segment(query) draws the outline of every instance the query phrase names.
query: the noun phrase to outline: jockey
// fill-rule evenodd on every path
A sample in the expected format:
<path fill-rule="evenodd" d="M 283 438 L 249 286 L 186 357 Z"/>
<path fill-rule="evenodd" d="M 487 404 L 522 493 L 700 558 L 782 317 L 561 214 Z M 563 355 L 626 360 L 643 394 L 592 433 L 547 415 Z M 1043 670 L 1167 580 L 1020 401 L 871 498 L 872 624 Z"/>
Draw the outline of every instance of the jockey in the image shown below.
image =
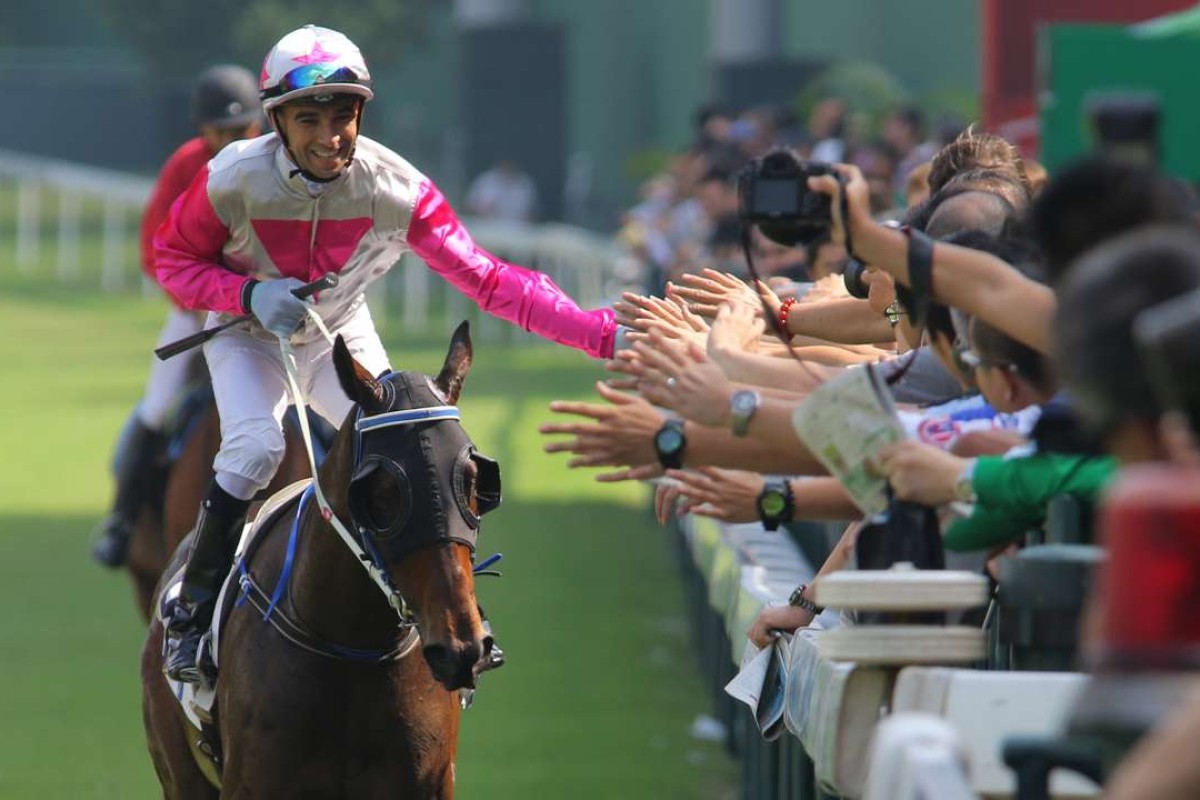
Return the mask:
<path fill-rule="evenodd" d="M 199 135 L 182 144 L 164 164 L 143 215 L 141 226 L 141 250 L 143 271 L 156 282 L 152 237 L 174 203 L 205 164 L 229 142 L 261 135 L 262 117 L 256 80 L 250 71 L 235 65 L 217 65 L 201 73 L 193 87 L 191 98 L 191 117 Z M 130 421 L 118 447 L 115 498 L 112 511 L 101 525 L 100 535 L 92 549 L 92 558 L 113 569 L 124 563 L 134 523 L 153 484 L 147 477 L 164 444 L 163 430 L 171 410 L 187 382 L 194 360 L 182 356 L 166 361 L 153 358 L 145 392 Z M 160 336 L 160 345 L 197 333 L 203 328 L 203 316 L 175 304 L 170 310 Z"/>
<path fill-rule="evenodd" d="M 278 337 L 291 342 L 302 386 L 315 411 L 338 426 L 352 405 L 337 381 L 329 343 L 307 314 L 311 308 L 330 330 L 342 335 L 355 359 L 374 375 L 389 370 L 389 360 L 370 317 L 362 292 L 409 250 L 486 311 L 551 340 L 603 358 L 612 355 L 617 326 L 612 309 L 583 310 L 545 275 L 506 262 L 477 247 L 433 182 L 393 151 L 359 134 L 365 103 L 373 97 L 369 72 L 359 49 L 342 33 L 309 24 L 284 36 L 265 57 L 259 85 L 262 104 L 277 132 L 227 147 L 198 175 L 155 236 L 156 266 L 160 283 L 183 307 L 209 310 L 209 327 L 242 313 L 252 313 L 257 324 L 235 327 L 211 339 L 204 347 L 221 420 L 222 443 L 214 464 L 215 476 L 200 510 L 177 605 L 165 633 L 164 671 L 175 680 L 201 681 L 197 647 L 210 619 L 220 583 L 227 574 L 249 501 L 270 481 L 285 451 L 280 419 L 288 400 Z M 291 290 L 333 272 L 340 277 L 336 287 L 322 292 L 312 305 L 294 297 Z"/>

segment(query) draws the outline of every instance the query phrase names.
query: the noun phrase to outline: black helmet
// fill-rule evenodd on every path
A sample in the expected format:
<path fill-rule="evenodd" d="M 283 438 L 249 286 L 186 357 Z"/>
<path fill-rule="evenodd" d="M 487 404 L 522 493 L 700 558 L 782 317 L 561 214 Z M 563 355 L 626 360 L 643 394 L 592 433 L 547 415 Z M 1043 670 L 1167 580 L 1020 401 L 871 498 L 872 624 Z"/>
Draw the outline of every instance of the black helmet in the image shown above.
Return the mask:
<path fill-rule="evenodd" d="M 191 99 L 191 115 L 193 124 L 198 126 L 207 124 L 222 128 L 243 127 L 261 119 L 261 111 L 257 81 L 251 72 L 242 67 L 230 64 L 212 66 L 202 72 L 194 84 Z"/>

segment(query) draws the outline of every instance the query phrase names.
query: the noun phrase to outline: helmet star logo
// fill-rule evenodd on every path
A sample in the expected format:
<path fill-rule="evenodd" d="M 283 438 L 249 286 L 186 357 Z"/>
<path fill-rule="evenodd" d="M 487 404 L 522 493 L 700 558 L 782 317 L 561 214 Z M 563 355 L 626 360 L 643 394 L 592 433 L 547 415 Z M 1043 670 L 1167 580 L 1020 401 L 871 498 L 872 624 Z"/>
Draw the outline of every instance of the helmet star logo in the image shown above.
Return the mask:
<path fill-rule="evenodd" d="M 295 57 L 293 61 L 297 63 L 306 65 L 320 63 L 325 63 L 335 61 L 339 58 L 338 54 L 332 53 L 325 50 L 318 40 L 314 45 L 312 49 L 308 54 Z"/>

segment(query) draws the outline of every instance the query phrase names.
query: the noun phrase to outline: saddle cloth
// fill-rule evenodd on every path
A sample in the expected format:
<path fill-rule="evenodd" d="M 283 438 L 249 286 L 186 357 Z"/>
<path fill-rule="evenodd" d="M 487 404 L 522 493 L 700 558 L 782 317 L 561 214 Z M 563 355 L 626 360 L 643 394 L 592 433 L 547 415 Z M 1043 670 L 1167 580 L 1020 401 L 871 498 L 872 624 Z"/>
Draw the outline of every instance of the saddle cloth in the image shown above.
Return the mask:
<path fill-rule="evenodd" d="M 200 657 L 218 666 L 220 629 L 229 616 L 240 591 L 238 564 L 244 555 L 249 557 L 260 543 L 261 533 L 271 527 L 282 515 L 292 510 L 300 495 L 311 484 L 311 479 L 303 479 L 279 490 L 264 503 L 257 515 L 244 526 L 229 574 L 223 583 L 218 597 L 210 626 L 201 643 Z M 211 712 L 215 697 L 215 685 L 185 683 L 167 678 L 168 684 L 189 721 L 199 729 L 205 723 L 211 723 Z M 157 619 L 165 625 L 179 596 L 184 566 L 181 562 L 171 575 L 160 595 L 156 610 Z"/>

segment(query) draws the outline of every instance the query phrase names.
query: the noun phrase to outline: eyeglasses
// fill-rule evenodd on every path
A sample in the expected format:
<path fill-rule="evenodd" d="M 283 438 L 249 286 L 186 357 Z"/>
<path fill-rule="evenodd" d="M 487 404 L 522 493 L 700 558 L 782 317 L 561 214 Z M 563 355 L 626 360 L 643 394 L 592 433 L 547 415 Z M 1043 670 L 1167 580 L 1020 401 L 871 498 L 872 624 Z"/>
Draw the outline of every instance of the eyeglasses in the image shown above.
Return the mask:
<path fill-rule="evenodd" d="M 980 356 L 965 346 L 960 346 L 957 340 L 954 349 L 954 357 L 967 372 L 987 367 L 1000 369 L 1011 372 L 1016 372 L 1016 366 L 1010 362 L 995 360 L 990 360 Z"/>
<path fill-rule="evenodd" d="M 369 81 L 363 80 L 353 69 L 344 66 L 336 67 L 331 64 L 316 63 L 300 66 L 286 73 L 276 86 L 263 92 L 263 98 L 273 97 L 299 90 L 316 87 L 326 84 L 342 84 L 369 85 Z"/>
<path fill-rule="evenodd" d="M 883 314 L 893 328 L 899 323 L 901 316 L 907 316 L 908 312 L 898 300 L 895 300 L 885 308 Z"/>

